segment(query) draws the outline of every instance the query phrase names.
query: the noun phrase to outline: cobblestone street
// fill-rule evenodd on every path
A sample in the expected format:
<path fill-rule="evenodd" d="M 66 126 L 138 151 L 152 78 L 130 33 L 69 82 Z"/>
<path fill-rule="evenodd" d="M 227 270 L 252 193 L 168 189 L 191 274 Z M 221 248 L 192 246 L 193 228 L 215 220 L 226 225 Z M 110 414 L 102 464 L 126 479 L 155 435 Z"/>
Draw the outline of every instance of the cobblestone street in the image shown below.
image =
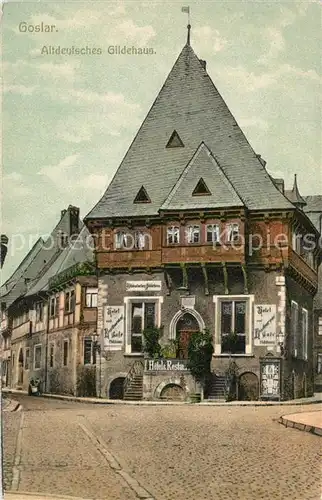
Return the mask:
<path fill-rule="evenodd" d="M 23 406 L 23 411 L 4 414 L 4 462 L 6 487 L 23 491 L 60 494 L 105 500 L 128 500 L 140 498 L 160 500 L 229 500 L 234 499 L 251 500 L 264 499 L 321 500 L 322 440 L 318 436 L 281 426 L 277 421 L 280 416 L 296 412 L 322 409 L 322 405 L 304 406 L 245 407 L 157 406 L 103 406 L 27 397 L 17 398 Z"/>

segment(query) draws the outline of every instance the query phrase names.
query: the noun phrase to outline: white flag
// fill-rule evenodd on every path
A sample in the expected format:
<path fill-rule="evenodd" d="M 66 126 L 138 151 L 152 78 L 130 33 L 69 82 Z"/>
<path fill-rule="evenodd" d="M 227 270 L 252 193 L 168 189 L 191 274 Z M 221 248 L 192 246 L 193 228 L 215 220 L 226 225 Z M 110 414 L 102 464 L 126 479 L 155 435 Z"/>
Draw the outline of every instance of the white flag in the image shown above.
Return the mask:
<path fill-rule="evenodd" d="M 188 6 L 184 7 L 181 8 L 182 12 L 187 13 L 189 14 L 190 12 L 190 7 Z"/>

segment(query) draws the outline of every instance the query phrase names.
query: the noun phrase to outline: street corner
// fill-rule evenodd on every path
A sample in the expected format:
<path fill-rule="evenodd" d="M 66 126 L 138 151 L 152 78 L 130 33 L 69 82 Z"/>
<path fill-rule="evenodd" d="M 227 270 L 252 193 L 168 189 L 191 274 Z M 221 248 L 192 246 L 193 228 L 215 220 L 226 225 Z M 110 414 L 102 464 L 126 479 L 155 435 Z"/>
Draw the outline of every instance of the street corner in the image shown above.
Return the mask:
<path fill-rule="evenodd" d="M 308 432 L 322 437 L 322 410 L 316 410 L 318 411 L 305 412 L 286 415 L 280 417 L 279 422 L 286 427 L 292 428 L 303 431 Z"/>
<path fill-rule="evenodd" d="M 3 411 L 6 412 L 13 412 L 20 411 L 22 408 L 21 404 L 17 401 L 11 398 L 6 397 L 2 399 Z"/>

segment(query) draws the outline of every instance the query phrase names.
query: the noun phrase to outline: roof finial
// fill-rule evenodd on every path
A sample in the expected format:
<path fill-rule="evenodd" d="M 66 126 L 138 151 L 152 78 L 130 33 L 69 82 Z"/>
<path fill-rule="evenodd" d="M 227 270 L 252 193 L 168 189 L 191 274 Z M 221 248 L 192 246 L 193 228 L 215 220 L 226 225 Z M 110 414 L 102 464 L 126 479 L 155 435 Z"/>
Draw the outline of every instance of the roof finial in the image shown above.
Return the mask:
<path fill-rule="evenodd" d="M 187 30 L 188 28 L 187 39 L 187 45 L 190 45 L 190 32 L 191 28 L 190 19 L 190 7 L 189 6 L 183 7 L 182 7 L 181 11 L 188 14 L 188 23 Z"/>

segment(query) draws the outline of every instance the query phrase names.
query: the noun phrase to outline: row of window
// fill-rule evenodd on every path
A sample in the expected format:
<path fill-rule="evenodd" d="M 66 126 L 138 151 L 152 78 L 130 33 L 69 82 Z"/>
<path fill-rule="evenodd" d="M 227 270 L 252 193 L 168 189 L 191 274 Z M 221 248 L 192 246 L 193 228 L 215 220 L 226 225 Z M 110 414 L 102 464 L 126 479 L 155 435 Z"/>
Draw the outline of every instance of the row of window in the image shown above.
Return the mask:
<path fill-rule="evenodd" d="M 247 300 L 225 300 L 220 303 L 220 325 L 221 353 L 246 354 L 246 343 L 247 319 L 246 315 L 247 307 Z M 143 332 L 146 328 L 158 326 L 158 309 L 156 301 L 140 301 L 140 299 L 135 299 L 130 302 L 129 337 L 127 340 L 127 346 L 128 352 L 135 353 L 141 353 L 143 348 Z M 177 338 L 180 344 L 180 336 L 182 331 L 187 338 L 186 332 L 191 334 L 195 331 L 199 330 L 199 325 L 191 315 L 187 313 L 187 325 L 180 324 L 180 329 L 177 333 Z"/>
<path fill-rule="evenodd" d="M 76 303 L 75 294 L 75 290 L 71 290 L 66 292 L 65 291 L 64 304 L 64 313 L 67 314 L 74 312 Z M 97 307 L 97 288 L 91 288 L 87 287 L 85 293 L 85 307 L 91 307 L 89 308 Z M 59 305 L 59 296 L 58 294 L 50 298 L 49 305 L 49 313 L 50 317 L 54 317 L 58 315 Z M 43 315 L 44 303 L 40 302 L 36 304 L 36 322 L 43 321 Z"/>
<path fill-rule="evenodd" d="M 83 352 L 83 361 L 84 365 L 92 364 L 96 364 L 96 350 L 94 347 L 94 343 L 92 338 L 89 337 L 84 339 Z M 41 369 L 42 361 L 42 344 L 34 345 L 33 370 L 37 370 Z M 63 342 L 62 357 L 62 366 L 68 366 L 70 362 L 71 345 L 69 340 L 65 339 Z M 50 341 L 49 345 L 48 358 L 48 363 L 50 368 L 55 368 L 55 343 Z M 30 348 L 25 348 L 24 367 L 25 371 L 30 369 Z"/>
<path fill-rule="evenodd" d="M 232 223 L 225 226 L 224 231 L 220 234 L 221 225 L 217 224 L 208 224 L 204 226 L 196 225 L 190 225 L 185 228 L 185 232 L 184 243 L 188 244 L 199 243 L 220 243 L 221 241 L 232 243 L 239 241 L 239 236 L 240 232 L 238 223 Z M 115 249 L 137 249 L 141 250 L 151 248 L 150 242 L 151 236 L 147 233 L 140 231 L 129 232 L 121 231 L 117 231 L 115 234 Z M 173 225 L 167 228 L 166 236 L 168 245 L 179 244 L 181 239 L 181 235 L 180 226 Z"/>

